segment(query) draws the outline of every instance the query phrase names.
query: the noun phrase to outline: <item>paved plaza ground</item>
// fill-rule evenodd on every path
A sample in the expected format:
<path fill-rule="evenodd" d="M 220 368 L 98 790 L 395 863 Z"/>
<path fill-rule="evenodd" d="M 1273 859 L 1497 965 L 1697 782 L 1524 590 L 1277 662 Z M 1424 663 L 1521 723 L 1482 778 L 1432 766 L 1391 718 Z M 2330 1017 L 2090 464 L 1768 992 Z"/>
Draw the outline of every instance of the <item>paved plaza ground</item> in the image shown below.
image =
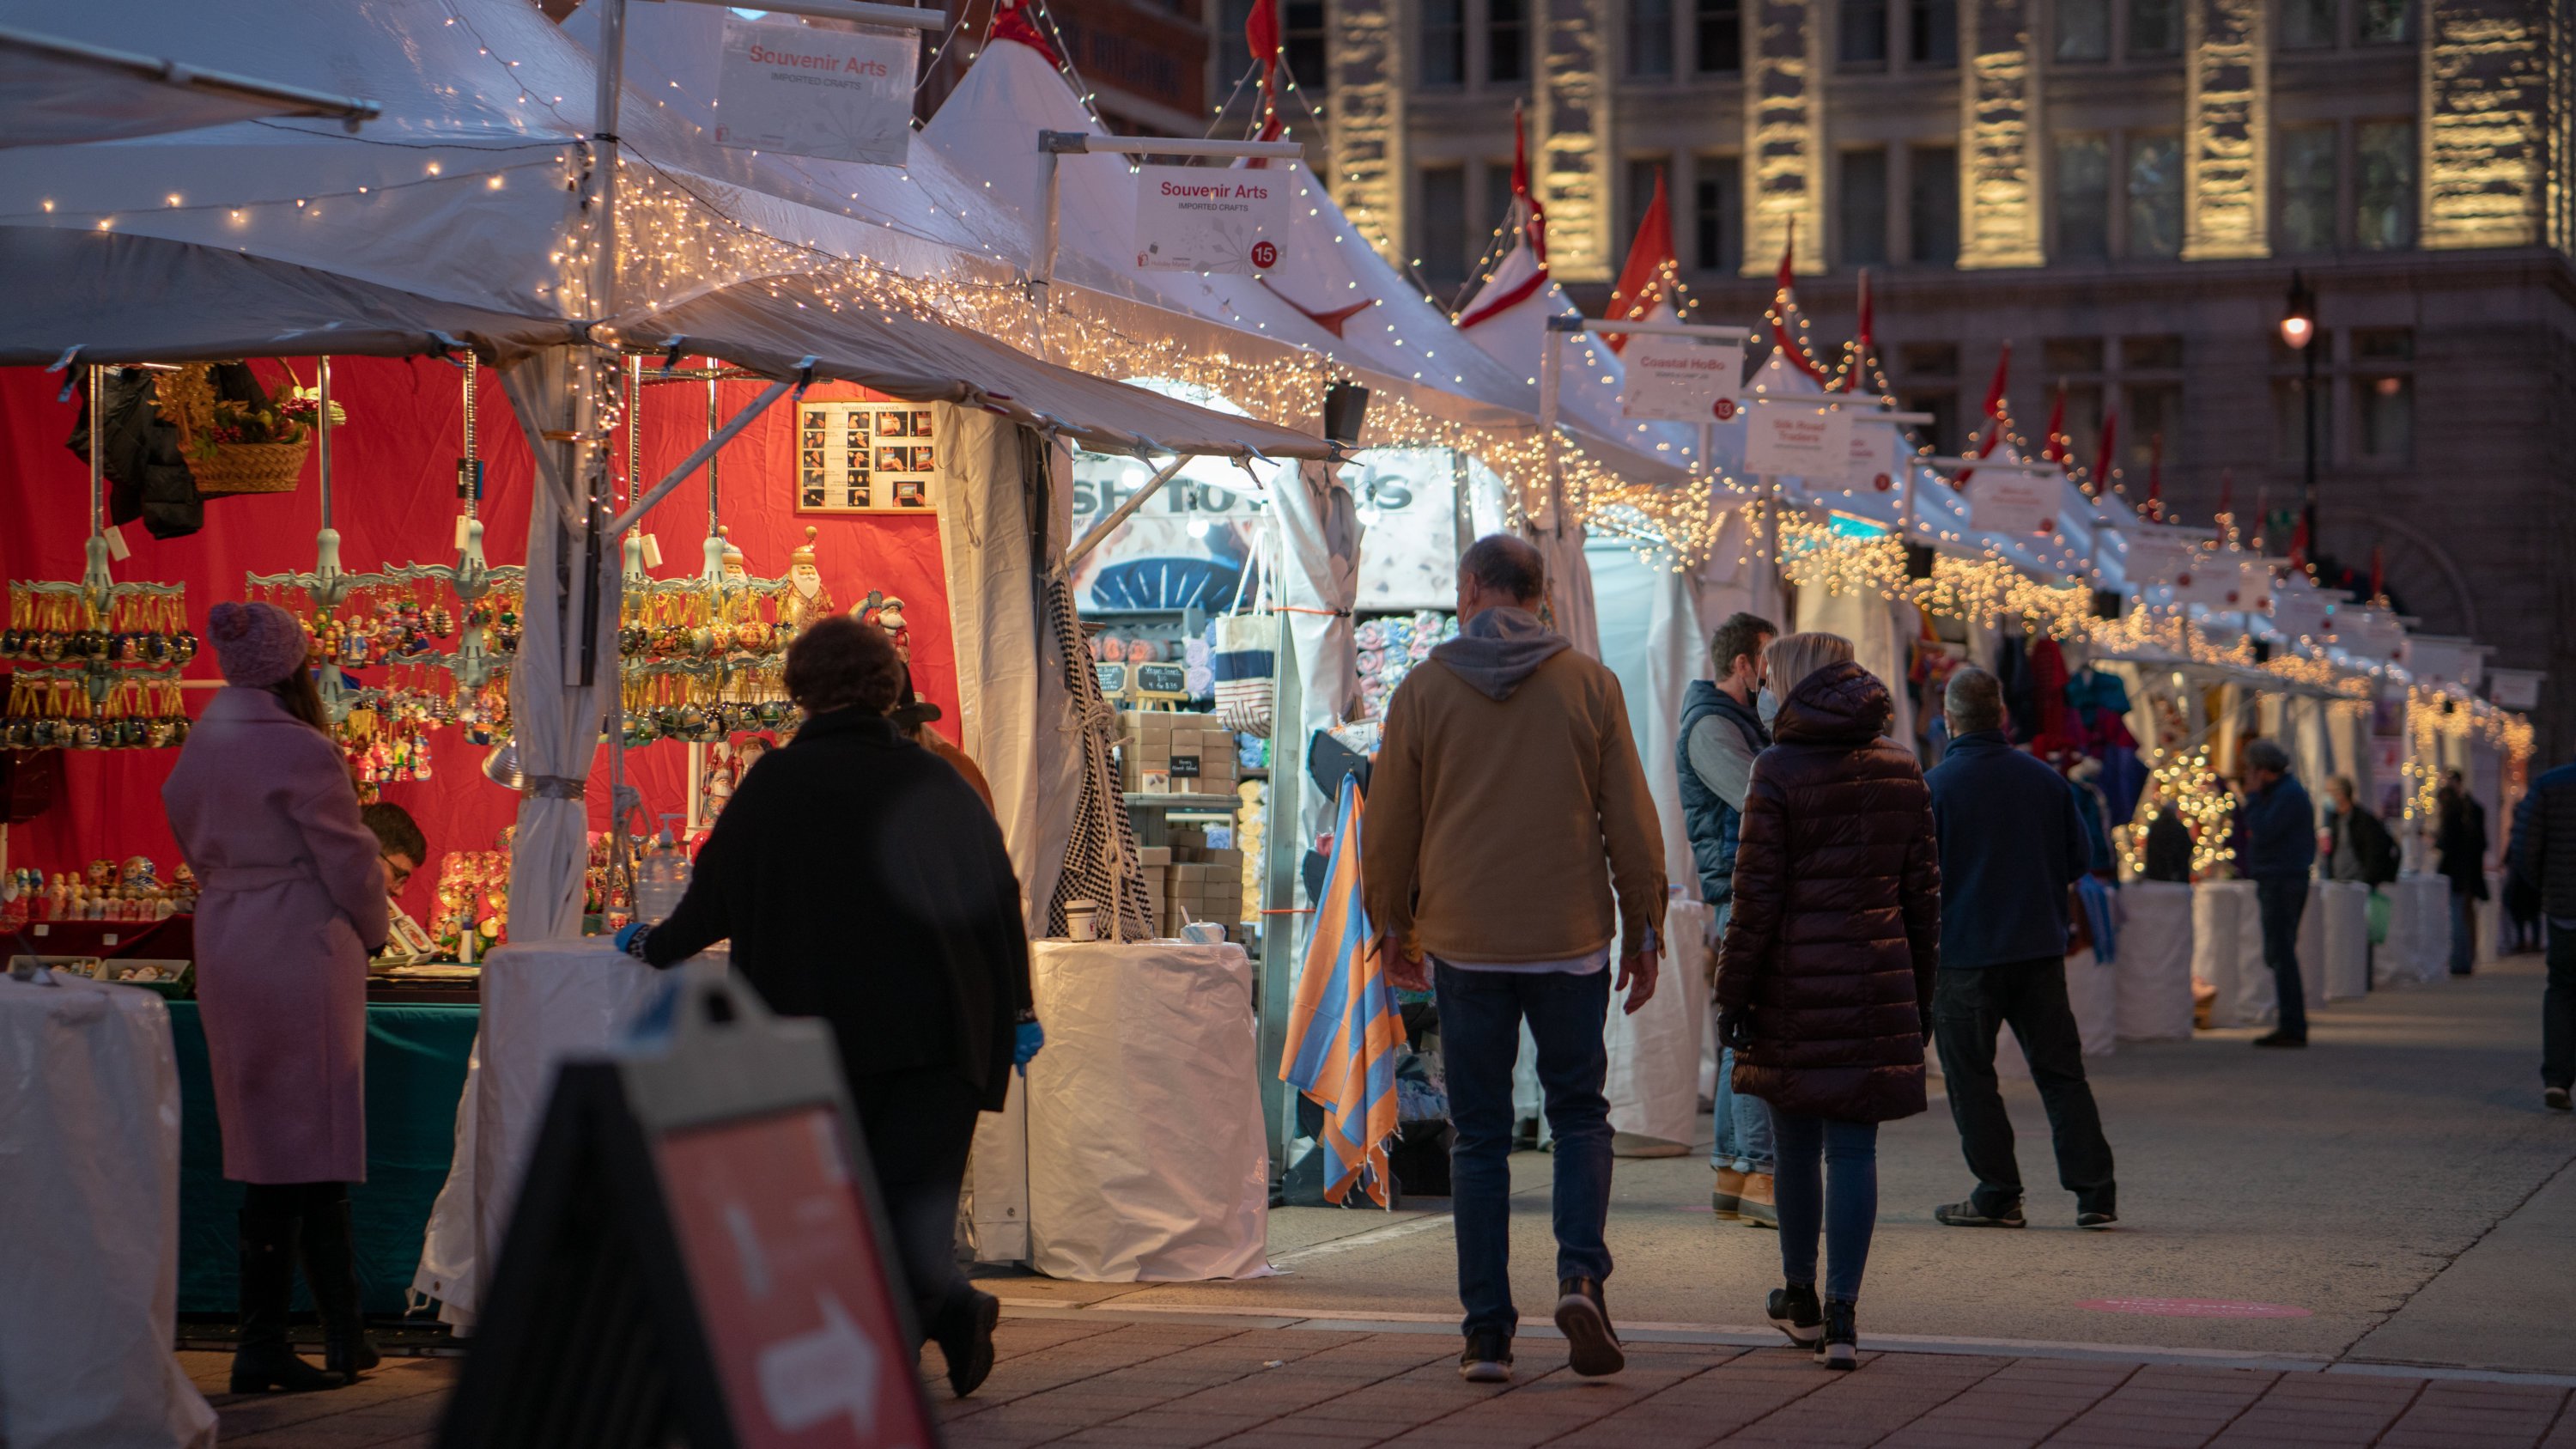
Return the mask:
<path fill-rule="evenodd" d="M 1618 1262 L 1609 1301 L 1630 1345 L 1630 1370 L 1612 1381 L 1574 1381 L 1543 1311 L 1552 1291 L 1545 1154 L 1516 1157 L 1515 1280 L 1526 1313 L 1516 1385 L 1501 1390 L 1457 1381 L 1452 1245 L 1443 1203 L 1398 1213 L 1286 1210 L 1273 1214 L 1273 1279 L 1214 1285 L 1075 1285 L 1010 1274 L 981 1280 L 1006 1300 L 1002 1363 L 982 1393 L 959 1405 L 934 1385 L 953 1449 L 1067 1445 L 1453 1446 L 1799 1444 L 2191 1446 L 2205 1444 L 2576 1446 L 2576 1119 L 2542 1110 L 2536 1071 L 2539 964 L 2525 957 L 2476 976 L 2324 1009 L 2306 1053 L 2254 1052 L 2243 1030 L 2120 1050 L 2092 1067 L 2121 1174 L 2123 1227 L 2106 1235 L 2075 1231 L 2071 1197 L 2055 1187 L 2040 1106 L 2026 1085 L 2011 1089 L 2033 1224 L 2023 1233 L 1943 1229 L 1929 1212 L 1968 1187 L 1944 1107 L 1884 1131 L 1880 1222 L 1861 1307 L 1863 1368 L 1830 1375 L 1758 1325 L 1760 1295 L 1777 1282 L 1776 1238 L 1707 1213 L 1708 1170 L 1698 1157 L 1621 1162 L 1609 1239 Z M 357 1388 L 301 1398 L 223 1402 L 226 1444 L 281 1449 L 427 1446 L 455 1359 L 397 1359 Z M 221 1355 L 183 1355 L 208 1389 L 221 1388 Z"/>

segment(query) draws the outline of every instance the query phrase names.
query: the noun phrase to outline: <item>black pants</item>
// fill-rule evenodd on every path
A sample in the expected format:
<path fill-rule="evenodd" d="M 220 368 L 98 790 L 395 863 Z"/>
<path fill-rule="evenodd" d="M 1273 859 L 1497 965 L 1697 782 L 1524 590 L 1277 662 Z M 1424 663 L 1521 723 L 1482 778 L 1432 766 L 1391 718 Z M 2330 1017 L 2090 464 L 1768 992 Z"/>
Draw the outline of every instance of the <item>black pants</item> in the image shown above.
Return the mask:
<path fill-rule="evenodd" d="M 1971 1202 L 1980 1213 L 1998 1213 L 2018 1205 L 2023 1197 L 2012 1126 L 1999 1089 L 1995 1066 L 1999 1026 L 2009 1023 L 2022 1047 L 2049 1118 L 2061 1184 L 2077 1197 L 2078 1212 L 2117 1212 L 2113 1157 L 2083 1068 L 2079 1030 L 2066 991 L 2063 958 L 2052 957 L 1973 969 L 1939 971 L 1934 1006 L 1937 1046 L 1952 1112 L 1968 1166 L 1979 1181 Z"/>
<path fill-rule="evenodd" d="M 2543 1000 L 2543 1075 L 2545 1087 L 2576 1088 L 2576 931 L 2552 924 L 2547 927 L 2546 984 Z"/>
<path fill-rule="evenodd" d="M 907 1286 L 916 1308 L 916 1332 L 926 1333 L 941 1310 L 969 1288 L 955 1257 L 955 1224 L 960 1193 L 981 1105 L 981 1091 L 947 1067 L 852 1075 L 848 1079 Z"/>

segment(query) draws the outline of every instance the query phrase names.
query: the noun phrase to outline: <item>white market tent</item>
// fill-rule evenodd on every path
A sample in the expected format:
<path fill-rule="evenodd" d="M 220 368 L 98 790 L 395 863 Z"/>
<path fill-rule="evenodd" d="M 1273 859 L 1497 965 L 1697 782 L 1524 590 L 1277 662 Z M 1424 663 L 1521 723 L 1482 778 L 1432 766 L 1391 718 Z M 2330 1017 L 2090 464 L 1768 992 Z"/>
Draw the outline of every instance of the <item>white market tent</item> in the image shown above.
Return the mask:
<path fill-rule="evenodd" d="M 197 67 L 177 61 L 10 27 L 0 27 L 0 147 L 73 144 L 154 134 L 267 116 L 332 116 L 353 129 L 378 111 L 372 102 Z"/>

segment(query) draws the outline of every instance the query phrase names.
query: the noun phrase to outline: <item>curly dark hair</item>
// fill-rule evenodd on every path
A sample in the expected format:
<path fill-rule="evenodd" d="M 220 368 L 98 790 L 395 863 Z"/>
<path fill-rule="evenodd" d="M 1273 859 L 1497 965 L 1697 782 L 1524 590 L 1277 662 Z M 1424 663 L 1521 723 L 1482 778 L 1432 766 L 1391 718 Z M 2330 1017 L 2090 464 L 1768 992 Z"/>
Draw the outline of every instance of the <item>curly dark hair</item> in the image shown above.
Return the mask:
<path fill-rule="evenodd" d="M 784 668 L 784 684 L 791 699 L 810 716 L 857 707 L 873 714 L 886 714 L 901 697 L 906 670 L 888 634 L 880 627 L 840 615 L 818 621 L 799 635 L 789 647 Z"/>

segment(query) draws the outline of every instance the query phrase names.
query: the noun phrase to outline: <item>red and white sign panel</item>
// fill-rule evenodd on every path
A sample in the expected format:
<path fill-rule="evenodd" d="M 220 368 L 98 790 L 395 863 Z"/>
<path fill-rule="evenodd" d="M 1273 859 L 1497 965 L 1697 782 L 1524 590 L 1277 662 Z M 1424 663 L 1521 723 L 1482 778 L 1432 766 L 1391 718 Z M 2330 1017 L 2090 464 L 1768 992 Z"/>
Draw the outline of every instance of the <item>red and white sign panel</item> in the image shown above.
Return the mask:
<path fill-rule="evenodd" d="M 1974 471 L 1967 489 L 1972 528 L 2016 539 L 2050 535 L 2056 531 L 2062 498 L 2061 479 L 2054 469 L 2043 471 L 1981 465 Z"/>
<path fill-rule="evenodd" d="M 729 17 L 725 23 L 715 140 L 723 146 L 901 167 L 908 159 L 919 33 L 910 29 L 867 28 L 846 33 Z"/>
<path fill-rule="evenodd" d="M 1745 469 L 1757 475 L 1792 476 L 1816 480 L 1841 480 L 1850 468 L 1851 414 L 1841 411 L 1806 407 L 1790 401 L 1766 402 L 1750 410 Z"/>
<path fill-rule="evenodd" d="M 2275 586 L 2272 597 L 2271 619 L 2274 629 L 2288 639 L 2320 638 L 2325 635 L 2328 606 L 2324 598 L 2302 580 L 2291 580 Z"/>
<path fill-rule="evenodd" d="M 1622 357 L 1627 371 L 1621 413 L 1625 418 L 1691 422 L 1722 421 L 1733 415 L 1733 395 L 1743 379 L 1744 351 L 1741 341 L 1709 342 L 1676 334 L 1631 333 Z"/>
<path fill-rule="evenodd" d="M 1287 239 L 1287 199 L 1294 184 L 1294 171 L 1151 165 L 1140 168 L 1135 238 L 1139 269 L 1181 270 L 1254 276 L 1277 263 Z"/>
<path fill-rule="evenodd" d="M 929 1449 L 936 1441 L 915 1382 L 915 1361 L 895 1311 L 893 1292 L 832 1112 L 814 1107 L 668 1134 L 655 1147 L 657 1168 L 695 1301 L 742 1449 Z"/>
<path fill-rule="evenodd" d="M 2200 561 L 2201 550 L 2189 539 L 2150 534 L 2129 534 L 2127 538 L 2124 571 L 2129 585 L 2141 589 L 2158 586 L 2179 586 L 2182 578 L 2192 572 Z"/>

